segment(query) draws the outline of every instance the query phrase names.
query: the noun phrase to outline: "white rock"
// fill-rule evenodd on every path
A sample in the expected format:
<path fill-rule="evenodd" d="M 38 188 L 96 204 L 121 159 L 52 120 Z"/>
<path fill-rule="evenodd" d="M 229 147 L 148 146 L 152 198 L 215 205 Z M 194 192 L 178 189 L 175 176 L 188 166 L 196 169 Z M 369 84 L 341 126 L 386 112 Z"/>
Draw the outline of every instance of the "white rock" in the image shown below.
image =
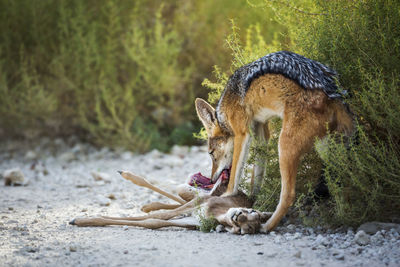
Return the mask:
<path fill-rule="evenodd" d="M 109 174 L 101 172 L 98 172 L 92 171 L 91 174 L 94 179 L 94 180 L 98 181 L 102 181 L 109 182 L 111 181 L 111 176 Z"/>
<path fill-rule="evenodd" d="M 400 232 L 400 224 L 391 223 L 387 223 L 377 222 L 373 221 L 375 222 L 368 222 L 361 225 L 358 229 L 358 231 L 363 230 L 365 233 L 370 234 L 374 234 L 379 231 L 381 230 L 385 230 L 388 231 L 392 229 L 395 229 L 395 231 Z"/>
<path fill-rule="evenodd" d="M 361 230 L 357 232 L 354 238 L 355 243 L 359 244 L 357 245 L 361 245 L 363 246 L 369 244 L 370 240 L 370 236 L 367 234 L 362 230 Z"/>
<path fill-rule="evenodd" d="M 109 206 L 111 204 L 111 200 L 108 198 L 104 196 L 100 195 L 98 195 L 96 201 L 100 206 Z"/>
<path fill-rule="evenodd" d="M 164 164 L 171 167 L 180 167 L 184 165 L 184 163 L 183 159 L 180 158 L 175 156 L 176 157 L 171 156 L 165 159 L 167 160 L 164 160 Z"/>
<path fill-rule="evenodd" d="M 4 182 L 6 186 L 17 185 L 23 185 L 25 180 L 25 178 L 22 172 L 19 168 L 13 168 L 15 169 L 11 169 L 4 171 L 3 175 L 4 179 Z"/>
<path fill-rule="evenodd" d="M 275 235 L 274 242 L 274 243 L 279 244 L 281 244 L 284 240 L 284 238 L 282 236 L 278 235 L 276 237 Z"/>
<path fill-rule="evenodd" d="M 298 232 L 296 232 L 293 237 L 293 239 L 298 239 L 302 237 L 302 233 Z"/>
<path fill-rule="evenodd" d="M 126 152 L 121 153 L 121 159 L 126 160 L 131 160 L 133 157 L 133 153 L 129 151 L 124 151 Z"/>
<path fill-rule="evenodd" d="M 339 251 L 333 252 L 332 256 L 333 255 L 335 259 L 340 260 L 344 260 L 345 258 L 344 254 L 342 252 Z"/>
<path fill-rule="evenodd" d="M 156 149 L 154 149 L 148 153 L 147 152 L 147 156 L 149 156 L 149 157 L 154 159 L 161 158 L 163 154 L 158 150 Z"/>
<path fill-rule="evenodd" d="M 30 160 L 34 160 L 38 158 L 38 157 L 37 153 L 31 150 L 27 151 L 25 155 L 25 159 Z"/>
<path fill-rule="evenodd" d="M 323 245 L 326 243 L 326 238 L 324 237 L 320 234 L 319 233 L 314 242 L 314 246 Z"/>
<path fill-rule="evenodd" d="M 82 152 L 82 150 L 83 150 L 81 145 L 80 144 L 76 144 L 71 150 L 71 152 L 77 154 Z"/>
<path fill-rule="evenodd" d="M 65 144 L 64 140 L 60 138 L 56 138 L 54 141 L 54 144 L 57 146 L 65 146 Z"/>
<path fill-rule="evenodd" d="M 70 152 L 64 152 L 66 153 L 62 153 L 59 157 L 60 160 L 66 162 L 70 162 L 76 159 L 76 157 L 74 153 Z"/>
<path fill-rule="evenodd" d="M 174 145 L 171 150 L 171 154 L 179 156 L 186 156 L 189 152 L 189 147 L 185 146 L 182 146 Z"/>
<path fill-rule="evenodd" d="M 198 146 L 193 146 L 190 148 L 190 152 L 193 153 L 198 153 L 200 151 L 200 147 Z"/>
<path fill-rule="evenodd" d="M 381 232 L 379 230 L 376 234 L 370 237 L 370 241 L 375 244 L 379 245 L 383 243 L 384 238 Z"/>

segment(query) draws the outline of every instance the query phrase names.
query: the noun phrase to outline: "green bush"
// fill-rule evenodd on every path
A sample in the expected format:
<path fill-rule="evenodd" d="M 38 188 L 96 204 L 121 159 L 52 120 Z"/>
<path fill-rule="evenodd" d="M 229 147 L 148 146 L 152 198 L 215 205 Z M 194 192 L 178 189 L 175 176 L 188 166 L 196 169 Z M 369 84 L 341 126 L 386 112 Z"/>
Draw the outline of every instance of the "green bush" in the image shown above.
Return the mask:
<path fill-rule="evenodd" d="M 298 12 L 289 16 L 294 19 L 288 22 L 288 26 L 295 49 L 300 48 L 308 56 L 331 65 L 339 72 L 341 85 L 350 92 L 351 97 L 346 100 L 350 105 L 358 120 L 357 133 L 358 139 L 348 147 L 342 142 L 336 143 L 334 135 L 328 139 L 329 148 L 320 155 L 326 166 L 325 174 L 332 197 L 329 209 L 320 209 L 326 223 L 356 225 L 369 220 L 389 221 L 398 218 L 400 205 L 400 173 L 399 169 L 400 119 L 400 89 L 399 84 L 400 66 L 400 30 L 397 25 L 400 20 L 400 3 L 396 1 L 367 1 L 351 2 L 343 1 L 317 1 L 312 5 L 303 5 L 311 8 L 305 11 L 321 14 L 316 16 L 306 16 Z M 300 21 L 303 27 L 297 27 Z"/>
<path fill-rule="evenodd" d="M 160 0 L 142 1 L 92 0 L 88 1 L 68 0 L 18 1 L 0 0 L 0 74 L 0 132 L 9 137 L 17 136 L 32 137 L 43 135 L 66 135 L 75 134 L 99 145 L 120 146 L 141 151 L 155 147 L 166 151 L 173 143 L 186 144 L 192 143 L 191 134 L 199 125 L 194 109 L 194 96 L 203 96 L 207 93 L 200 85 L 200 79 L 204 78 L 214 64 L 227 62 L 229 58 L 228 50 L 220 44 L 229 30 L 229 18 L 239 16 L 238 23 L 245 26 L 257 21 L 265 21 L 264 33 L 271 35 L 277 23 L 266 21 L 263 9 L 252 11 L 251 7 L 241 0 L 206 1 L 192 1 L 178 0 L 165 2 Z"/>
<path fill-rule="evenodd" d="M 233 56 L 232 65 L 233 70 L 246 63 L 273 50 L 278 50 L 287 46 L 291 50 L 329 65 L 336 69 L 340 76 L 340 85 L 351 93 L 347 100 L 357 119 L 357 130 L 354 138 L 348 143 L 333 133 L 325 140 L 328 149 L 318 149 L 320 159 L 315 151 L 305 156 L 298 170 L 296 207 L 303 217 L 308 214 L 303 205 L 304 197 L 310 194 L 320 174 L 320 169 L 323 161 L 325 175 L 332 199 L 324 203 L 315 203 L 314 214 L 320 215 L 313 219 L 314 223 L 321 223 L 331 225 L 357 225 L 369 220 L 390 221 L 399 219 L 400 201 L 400 173 L 399 169 L 400 155 L 400 108 L 399 82 L 400 68 L 400 29 L 397 24 L 400 19 L 400 3 L 393 1 L 315 1 L 305 0 L 294 3 L 287 1 L 265 1 L 266 5 L 273 9 L 277 20 L 288 28 L 282 40 L 286 40 L 286 45 L 275 44 L 267 47 L 249 42 L 241 46 L 235 33 L 228 40 L 232 45 Z M 276 206 L 280 191 L 280 179 L 277 148 L 277 140 L 280 127 L 278 121 L 273 121 L 272 126 L 272 136 L 268 144 L 253 144 L 250 162 L 266 162 L 267 172 L 260 193 L 257 197 L 256 206 L 261 209 L 273 210 Z M 216 68 L 216 82 L 205 80 L 204 85 L 211 89 L 208 100 L 215 102 L 218 98 L 231 71 L 227 73 Z M 246 54 L 247 46 L 253 47 L 253 51 L 265 51 L 261 54 Z M 310 219 L 305 217 L 307 224 Z"/>

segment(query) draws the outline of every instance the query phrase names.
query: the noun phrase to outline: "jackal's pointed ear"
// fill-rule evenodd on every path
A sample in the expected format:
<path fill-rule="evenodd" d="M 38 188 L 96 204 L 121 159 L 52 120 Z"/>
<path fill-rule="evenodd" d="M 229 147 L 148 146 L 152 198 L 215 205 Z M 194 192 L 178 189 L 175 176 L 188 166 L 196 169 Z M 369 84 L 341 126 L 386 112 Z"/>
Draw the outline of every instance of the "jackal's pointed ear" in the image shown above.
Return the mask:
<path fill-rule="evenodd" d="M 199 118 L 202 122 L 208 134 L 210 134 L 212 129 L 215 125 L 216 121 L 215 113 L 215 109 L 209 104 L 204 100 L 198 97 L 195 101 L 196 110 Z"/>

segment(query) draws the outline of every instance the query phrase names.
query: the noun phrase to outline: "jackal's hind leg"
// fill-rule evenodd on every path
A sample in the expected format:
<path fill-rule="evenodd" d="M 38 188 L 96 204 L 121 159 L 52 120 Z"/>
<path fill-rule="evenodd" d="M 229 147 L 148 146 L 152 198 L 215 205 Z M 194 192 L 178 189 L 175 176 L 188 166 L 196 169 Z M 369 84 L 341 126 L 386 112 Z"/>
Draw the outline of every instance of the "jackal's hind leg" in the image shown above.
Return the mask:
<path fill-rule="evenodd" d="M 326 131 L 323 121 L 310 115 L 305 117 L 308 119 L 301 119 L 300 117 L 284 119 L 279 140 L 279 162 L 281 177 L 281 190 L 279 203 L 271 218 L 263 226 L 263 231 L 268 232 L 275 228 L 293 203 L 295 199 L 295 187 L 297 171 L 300 159 L 303 154 L 311 149 L 316 137 L 322 137 Z"/>

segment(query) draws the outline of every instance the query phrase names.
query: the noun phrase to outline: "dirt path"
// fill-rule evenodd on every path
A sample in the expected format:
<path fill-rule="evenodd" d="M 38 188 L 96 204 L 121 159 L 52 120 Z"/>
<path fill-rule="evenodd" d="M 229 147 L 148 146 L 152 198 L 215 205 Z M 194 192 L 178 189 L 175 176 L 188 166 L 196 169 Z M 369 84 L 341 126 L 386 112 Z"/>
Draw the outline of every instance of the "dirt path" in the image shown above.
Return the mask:
<path fill-rule="evenodd" d="M 142 205 L 155 200 L 168 202 L 168 200 L 146 189 L 138 187 L 120 178 L 116 171 L 121 169 L 129 170 L 144 176 L 157 185 L 173 192 L 176 185 L 183 183 L 189 174 L 200 171 L 209 175 L 209 158 L 204 148 L 195 147 L 191 149 L 183 147 L 175 147 L 172 153 L 167 155 L 154 151 L 144 155 L 135 155 L 129 152 L 113 152 L 107 149 L 98 150 L 86 144 L 78 144 L 73 139 L 66 142 L 59 140 L 51 141 L 45 139 L 34 146 L 12 142 L 0 143 L 0 173 L 10 168 L 20 168 L 29 182 L 27 186 L 5 187 L 0 179 L 0 266 L 7 266 L 153 266 L 218 266 L 222 265 L 243 266 L 265 265 L 270 266 L 400 266 L 400 238 L 398 233 L 393 231 L 383 231 L 371 238 L 367 245 L 363 246 L 356 244 L 354 234 L 351 230 L 341 233 L 325 233 L 320 230 L 291 225 L 267 235 L 239 236 L 223 233 L 203 233 L 196 231 L 175 229 L 149 230 L 131 227 L 81 228 L 71 226 L 67 223 L 75 217 L 83 216 L 104 215 L 124 216 L 140 213 L 139 209 Z M 100 172 L 103 179 L 97 181 L 92 177 L 91 172 Z"/>

